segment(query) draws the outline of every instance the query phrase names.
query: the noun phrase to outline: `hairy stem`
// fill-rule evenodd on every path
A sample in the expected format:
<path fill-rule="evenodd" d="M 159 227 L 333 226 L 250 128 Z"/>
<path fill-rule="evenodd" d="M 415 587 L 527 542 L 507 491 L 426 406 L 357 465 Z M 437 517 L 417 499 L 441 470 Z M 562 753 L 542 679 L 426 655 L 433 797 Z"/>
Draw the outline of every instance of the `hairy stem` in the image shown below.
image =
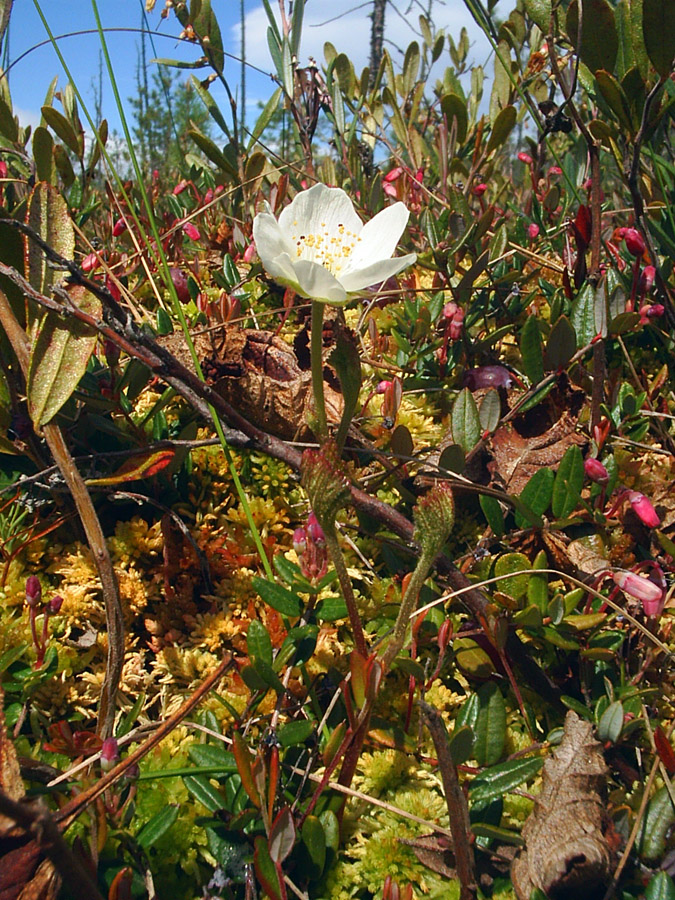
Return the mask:
<path fill-rule="evenodd" d="M 434 561 L 426 555 L 422 554 L 408 584 L 407 588 L 403 597 L 392 635 L 382 657 L 382 663 L 386 672 L 402 648 L 420 592 Z"/>
<path fill-rule="evenodd" d="M 312 300 L 311 325 L 311 368 L 317 436 L 321 444 L 325 441 L 328 433 L 323 380 L 323 325 L 324 307 L 322 303 Z"/>
<path fill-rule="evenodd" d="M 334 526 L 324 527 L 324 534 L 327 548 L 337 574 L 343 596 L 347 606 L 349 618 L 353 633 L 356 650 L 366 659 L 369 653 L 351 582 Z"/>

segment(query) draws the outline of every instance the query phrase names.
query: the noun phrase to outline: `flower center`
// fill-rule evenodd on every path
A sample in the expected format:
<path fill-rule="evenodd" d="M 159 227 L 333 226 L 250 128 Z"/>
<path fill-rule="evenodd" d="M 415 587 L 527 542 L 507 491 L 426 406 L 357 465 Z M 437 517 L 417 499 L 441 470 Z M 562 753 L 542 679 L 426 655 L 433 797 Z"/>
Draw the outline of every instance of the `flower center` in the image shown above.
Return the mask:
<path fill-rule="evenodd" d="M 343 224 L 338 224 L 336 232 L 329 232 L 325 223 L 320 223 L 320 229 L 317 233 L 303 234 L 292 233 L 291 238 L 296 248 L 296 257 L 317 263 L 330 271 L 334 276 L 338 276 L 361 239 L 359 235 L 347 229 Z M 292 227 L 297 228 L 298 222 L 294 221 Z"/>

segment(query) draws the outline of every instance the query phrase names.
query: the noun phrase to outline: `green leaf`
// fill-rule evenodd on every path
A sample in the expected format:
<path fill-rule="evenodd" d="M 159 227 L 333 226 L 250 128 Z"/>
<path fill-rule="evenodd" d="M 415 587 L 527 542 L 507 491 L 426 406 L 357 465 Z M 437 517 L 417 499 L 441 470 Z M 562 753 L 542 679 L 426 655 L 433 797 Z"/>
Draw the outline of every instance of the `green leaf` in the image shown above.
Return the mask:
<path fill-rule="evenodd" d="M 533 605 L 542 613 L 546 614 L 548 605 L 548 574 L 538 575 L 534 574 L 536 570 L 548 568 L 548 563 L 545 551 L 541 550 L 537 555 L 532 565 L 533 573 L 528 581 L 527 590 L 527 595 L 528 603 Z"/>
<path fill-rule="evenodd" d="M 27 383 L 28 409 L 33 422 L 39 427 L 49 422 L 73 393 L 86 369 L 97 342 L 97 332 L 73 318 L 65 326 L 52 312 L 44 316 L 31 349 Z M 81 286 L 72 286 L 69 291 L 70 299 L 81 309 L 96 318 L 101 316 L 101 302 Z"/>
<path fill-rule="evenodd" d="M 259 834 L 254 840 L 254 865 L 256 874 L 262 888 L 269 896 L 270 900 L 286 900 L 286 893 L 280 867 L 275 864 L 270 854 L 266 838 Z"/>
<path fill-rule="evenodd" d="M 487 143 L 486 152 L 488 156 L 504 144 L 508 138 L 516 123 L 517 117 L 515 106 L 509 105 L 501 109 L 494 119 L 490 136 Z"/>
<path fill-rule="evenodd" d="M 526 593 L 529 578 L 529 574 L 511 575 L 512 573 L 525 571 L 529 572 L 531 568 L 530 560 L 522 553 L 514 552 L 502 555 L 497 559 L 494 569 L 495 577 L 508 576 L 496 583 L 497 589 L 517 600 L 521 599 Z"/>
<path fill-rule="evenodd" d="M 534 23 L 537 25 L 544 35 L 547 35 L 550 27 L 550 23 L 552 6 L 551 0 L 525 0 L 525 8 L 527 13 Z"/>
<path fill-rule="evenodd" d="M 659 871 L 650 880 L 645 891 L 645 900 L 675 900 L 675 883 L 671 877 L 664 871 Z"/>
<path fill-rule="evenodd" d="M 186 69 L 191 69 L 193 70 L 205 68 L 206 64 L 204 60 L 200 59 L 193 61 L 186 61 L 168 58 L 152 58 L 150 62 L 161 66 L 165 66 L 173 68 Z"/>
<path fill-rule="evenodd" d="M 194 74 L 191 78 L 192 86 L 198 96 L 213 119 L 227 137 L 231 139 L 230 129 L 220 109 L 209 91 L 203 86 L 201 81 Z"/>
<path fill-rule="evenodd" d="M 309 720 L 298 720 L 300 721 L 289 722 L 280 727 L 277 733 L 278 739 L 283 747 L 287 747 L 302 744 L 312 735 L 315 729 L 315 723 Z"/>
<path fill-rule="evenodd" d="M 498 500 L 494 497 L 480 494 L 479 499 L 479 503 L 487 521 L 490 527 L 497 538 L 501 537 L 505 533 L 504 517 L 501 506 Z"/>
<path fill-rule="evenodd" d="M 253 146 L 264 132 L 277 110 L 282 93 L 282 88 L 277 88 L 272 95 L 263 108 L 252 130 L 248 148 L 249 153 Z"/>
<path fill-rule="evenodd" d="M 278 864 L 284 861 L 292 851 L 296 837 L 296 829 L 292 813 L 288 807 L 284 806 L 279 812 L 275 818 L 270 829 L 269 838 L 269 851 L 271 859 Z"/>
<path fill-rule="evenodd" d="M 236 179 L 238 175 L 237 171 L 213 141 L 196 128 L 192 128 L 187 131 L 188 136 L 194 141 L 202 152 L 223 171 Z"/>
<path fill-rule="evenodd" d="M 303 604 L 300 598 L 294 593 L 274 583 L 254 575 L 252 581 L 252 585 L 264 601 L 273 608 L 284 615 L 296 618 L 302 614 Z"/>
<path fill-rule="evenodd" d="M 493 432 L 498 427 L 501 416 L 501 402 L 498 391 L 494 388 L 490 388 L 486 393 L 481 403 L 479 414 L 482 431 Z"/>
<path fill-rule="evenodd" d="M 253 619 L 249 624 L 247 632 L 247 645 L 249 657 L 254 663 L 261 660 L 271 666 L 273 661 L 272 642 L 265 626 L 258 619 Z"/>
<path fill-rule="evenodd" d="M 529 316 L 526 321 L 521 333 L 520 347 L 524 371 L 534 386 L 543 380 L 544 374 L 542 339 L 537 316 Z"/>
<path fill-rule="evenodd" d="M 661 859 L 665 850 L 666 836 L 675 823 L 675 807 L 666 786 L 663 786 L 656 791 L 647 804 L 645 814 L 639 827 L 638 834 L 635 845 L 640 858 L 646 862 L 655 862 Z"/>
<path fill-rule="evenodd" d="M 580 500 L 584 477 L 584 463 L 580 448 L 576 444 L 567 449 L 559 465 L 555 478 L 552 499 L 552 513 L 557 518 L 564 518 L 571 514 L 577 506 Z"/>
<path fill-rule="evenodd" d="M 573 302 L 571 311 L 570 320 L 577 336 L 577 348 L 585 347 L 596 335 L 595 320 L 595 305 L 596 301 L 595 290 L 591 283 L 587 283 L 581 290 Z"/>
<path fill-rule="evenodd" d="M 467 387 L 460 391 L 453 407 L 451 420 L 452 424 L 452 431 L 454 442 L 460 445 L 465 452 L 469 452 L 476 444 L 480 438 L 481 432 L 481 423 L 475 400 Z"/>
<path fill-rule="evenodd" d="M 4 99 L 0 98 L 0 134 L 14 144 L 18 139 L 18 125 L 16 120 L 13 115 L 12 109 Z"/>
<path fill-rule="evenodd" d="M 42 126 L 38 126 L 33 133 L 33 156 L 36 166 L 36 172 L 37 180 L 47 182 L 54 185 L 56 180 L 56 176 L 53 153 L 53 140 L 49 131 Z"/>
<path fill-rule="evenodd" d="M 456 136 L 458 144 L 462 144 L 465 141 L 468 127 L 468 112 L 466 103 L 461 97 L 454 93 L 450 93 L 444 95 L 441 99 L 441 110 L 446 118 L 449 132 L 453 127 L 453 123 L 456 130 Z"/>
<path fill-rule="evenodd" d="M 675 56 L 675 4 L 670 0 L 642 0 L 643 26 L 643 34 L 646 50 L 650 60 L 659 74 L 664 78 L 669 76 L 672 70 Z"/>
<path fill-rule="evenodd" d="M 353 416 L 357 408 L 362 381 L 360 357 L 356 338 L 344 329 L 337 329 L 336 344 L 328 360 L 333 366 L 339 379 L 344 402 L 344 408 L 336 439 L 339 447 L 343 446 Z"/>
<path fill-rule="evenodd" d="M 157 842 L 172 826 L 178 817 L 179 811 L 179 805 L 172 804 L 164 807 L 147 822 L 141 829 L 136 836 L 136 841 L 141 848 L 147 849 Z"/>
<path fill-rule="evenodd" d="M 577 339 L 575 331 L 568 318 L 562 314 L 556 321 L 549 335 L 544 353 L 544 365 L 546 370 L 562 371 L 577 350 Z"/>
<path fill-rule="evenodd" d="M 56 134 L 78 158 L 82 158 L 83 148 L 80 144 L 78 136 L 75 132 L 70 122 L 57 110 L 50 106 L 46 106 L 41 109 L 43 118 Z"/>
<path fill-rule="evenodd" d="M 454 765 L 460 765 L 472 758 L 474 743 L 474 735 L 473 730 L 469 725 L 464 725 L 460 727 L 455 727 L 452 733 L 449 737 L 448 744 L 449 749 Z"/>
<path fill-rule="evenodd" d="M 598 724 L 598 737 L 601 742 L 610 741 L 612 744 L 617 742 L 623 729 L 624 719 L 624 711 L 622 703 L 618 700 L 611 703 L 603 713 Z"/>
<path fill-rule="evenodd" d="M 306 818 L 301 830 L 301 835 L 303 843 L 307 849 L 311 860 L 319 876 L 323 871 L 325 863 L 326 851 L 326 835 L 320 819 L 315 816 L 311 815 Z"/>
<path fill-rule="evenodd" d="M 638 124 L 632 113 L 629 101 L 622 86 L 611 73 L 600 69 L 596 74 L 596 82 L 602 96 L 611 110 L 616 116 L 620 126 L 632 135 L 636 132 Z"/>
<path fill-rule="evenodd" d="M 330 596 L 322 599 L 317 605 L 315 611 L 317 618 L 321 621 L 326 621 L 331 622 L 348 617 L 348 610 L 345 601 L 341 596 Z"/>
<path fill-rule="evenodd" d="M 541 468 L 535 472 L 523 489 L 520 495 L 520 499 L 536 516 L 542 516 L 548 508 L 551 501 L 555 476 L 552 470 L 547 468 Z M 515 516 L 517 527 L 522 528 L 531 527 L 531 523 L 521 511 L 517 511 Z"/>
<path fill-rule="evenodd" d="M 494 682 L 489 682 L 481 687 L 478 692 L 479 710 L 474 730 L 474 756 L 479 765 L 483 766 L 495 764 L 502 755 L 506 736 L 506 706 L 500 690 Z"/>
<path fill-rule="evenodd" d="M 566 20 L 566 29 L 583 63 L 595 74 L 600 68 L 613 73 L 618 51 L 618 40 L 613 8 L 606 0 L 582 0 L 582 35 L 580 47 L 578 39 L 578 0 L 572 0 L 568 9 Z"/>
<path fill-rule="evenodd" d="M 216 787 L 214 787 L 206 776 L 202 775 L 188 775 L 183 777 L 183 781 L 189 793 L 211 813 L 216 813 L 224 807 L 224 799 Z"/>
<path fill-rule="evenodd" d="M 503 796 L 521 784 L 530 780 L 540 771 L 543 765 L 543 759 L 530 757 L 510 761 L 497 765 L 482 773 L 472 783 L 470 789 L 470 797 L 473 804 L 484 803 Z"/>
<path fill-rule="evenodd" d="M 192 744 L 188 750 L 189 757 L 199 767 L 212 769 L 217 771 L 220 770 L 224 774 L 232 773 L 237 771 L 234 754 L 226 750 L 221 746 L 210 744 Z"/>

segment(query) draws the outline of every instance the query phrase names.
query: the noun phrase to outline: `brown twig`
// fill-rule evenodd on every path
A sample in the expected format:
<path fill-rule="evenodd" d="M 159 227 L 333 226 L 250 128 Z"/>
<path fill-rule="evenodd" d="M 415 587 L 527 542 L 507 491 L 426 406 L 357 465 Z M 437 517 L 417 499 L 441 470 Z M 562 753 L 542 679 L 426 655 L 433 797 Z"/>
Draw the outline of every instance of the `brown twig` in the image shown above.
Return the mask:
<path fill-rule="evenodd" d="M 467 802 L 458 780 L 456 767 L 449 748 L 447 732 L 440 715 L 436 709 L 421 700 L 418 703 L 425 723 L 430 733 L 436 752 L 448 810 L 457 874 L 460 884 L 460 900 L 473 900 L 476 896 L 475 865 L 472 844 L 472 836 Z"/>

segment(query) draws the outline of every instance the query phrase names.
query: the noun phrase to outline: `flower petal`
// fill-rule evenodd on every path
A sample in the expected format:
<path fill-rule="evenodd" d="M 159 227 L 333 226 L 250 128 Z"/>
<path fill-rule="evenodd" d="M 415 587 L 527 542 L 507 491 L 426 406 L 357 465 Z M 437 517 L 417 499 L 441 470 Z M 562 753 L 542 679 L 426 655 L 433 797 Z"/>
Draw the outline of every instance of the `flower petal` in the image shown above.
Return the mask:
<path fill-rule="evenodd" d="M 417 255 L 413 253 L 390 259 L 385 259 L 348 272 L 340 277 L 340 281 L 344 289 L 348 292 L 357 292 L 373 285 L 380 284 L 415 262 Z"/>
<path fill-rule="evenodd" d="M 351 200 L 343 190 L 338 188 L 330 188 L 319 182 L 311 188 L 298 193 L 290 205 L 281 212 L 279 219 L 279 226 L 290 240 L 292 235 L 326 234 L 335 235 L 340 224 L 347 230 L 359 234 L 363 227 L 363 223 L 356 213 Z"/>
<path fill-rule="evenodd" d="M 296 291 L 301 295 L 313 300 L 322 301 L 334 305 L 342 305 L 347 302 L 348 297 L 344 288 L 338 280 L 325 268 L 317 263 L 307 260 L 294 260 L 293 267 L 297 284 Z"/>
<path fill-rule="evenodd" d="M 379 213 L 364 226 L 359 236 L 359 240 L 353 252 L 348 261 L 344 274 L 360 269 L 376 260 L 389 259 L 395 251 L 398 242 L 408 221 L 409 211 L 402 202 L 398 202 Z"/>
<path fill-rule="evenodd" d="M 255 218 L 253 224 L 253 236 L 258 254 L 267 272 L 274 278 L 276 273 L 270 268 L 270 264 L 274 265 L 273 261 L 283 254 L 287 254 L 290 260 L 294 253 L 294 248 L 287 235 L 280 227 L 277 221 L 271 212 L 260 212 Z"/>

